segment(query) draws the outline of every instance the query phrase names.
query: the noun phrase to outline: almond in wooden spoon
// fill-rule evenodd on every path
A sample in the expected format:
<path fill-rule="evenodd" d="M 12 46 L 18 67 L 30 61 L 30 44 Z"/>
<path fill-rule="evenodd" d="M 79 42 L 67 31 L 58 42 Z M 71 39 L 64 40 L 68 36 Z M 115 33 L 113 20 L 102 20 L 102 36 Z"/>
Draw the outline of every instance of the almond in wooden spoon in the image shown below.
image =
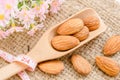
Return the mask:
<path fill-rule="evenodd" d="M 76 54 L 74 54 L 73 56 L 72 54 L 71 61 L 75 70 L 82 75 L 86 75 L 90 73 L 92 69 L 91 70 L 91 66 L 89 62 L 81 56 Z"/>
<path fill-rule="evenodd" d="M 64 67 L 64 65 L 62 61 L 56 60 L 50 60 L 52 61 L 48 61 L 41 63 L 38 65 L 39 69 L 46 73 L 53 74 L 58 74 L 63 71 Z"/>
<path fill-rule="evenodd" d="M 77 37 L 80 41 L 82 41 L 88 38 L 89 34 L 89 30 L 85 25 L 84 28 L 78 32 L 73 35 L 73 36 Z"/>
<path fill-rule="evenodd" d="M 96 59 L 96 63 L 99 68 L 104 72 L 110 76 L 114 76 L 118 75 L 118 74 L 120 71 L 120 69 L 118 65 L 115 61 L 110 58 L 101 56 L 97 56 Z"/>
<path fill-rule="evenodd" d="M 98 17 L 94 16 L 89 16 L 85 18 L 83 18 L 83 19 L 85 26 L 87 26 L 91 32 L 92 31 L 98 29 L 100 25 L 100 21 Z"/>
<path fill-rule="evenodd" d="M 75 47 L 76 46 L 80 43 L 78 39 L 76 37 L 70 36 L 56 36 L 52 39 L 51 43 L 54 48 L 58 50 L 68 50 Z"/>
<path fill-rule="evenodd" d="M 84 24 L 82 20 L 78 18 L 73 18 L 75 19 L 71 19 L 62 24 L 62 25 L 58 27 L 57 32 L 59 34 L 65 34 L 63 35 L 69 34 L 73 34 L 80 31 L 84 26 Z"/>

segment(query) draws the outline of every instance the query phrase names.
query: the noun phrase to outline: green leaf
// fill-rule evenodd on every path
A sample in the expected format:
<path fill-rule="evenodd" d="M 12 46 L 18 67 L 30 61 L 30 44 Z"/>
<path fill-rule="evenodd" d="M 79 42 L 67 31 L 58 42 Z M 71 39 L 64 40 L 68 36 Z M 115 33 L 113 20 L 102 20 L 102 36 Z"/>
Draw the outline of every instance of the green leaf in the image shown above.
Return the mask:
<path fill-rule="evenodd" d="M 42 0 L 37 0 L 35 1 L 40 2 Z"/>
<path fill-rule="evenodd" d="M 0 30 L 2 30 L 2 26 L 0 26 Z"/>
<path fill-rule="evenodd" d="M 18 5 L 18 9 L 19 9 L 23 6 L 23 2 L 19 2 Z"/>
<path fill-rule="evenodd" d="M 43 0 L 36 0 L 37 5 L 41 5 L 43 2 Z"/>
<path fill-rule="evenodd" d="M 32 26 L 30 26 L 29 29 L 30 31 L 32 28 Z"/>

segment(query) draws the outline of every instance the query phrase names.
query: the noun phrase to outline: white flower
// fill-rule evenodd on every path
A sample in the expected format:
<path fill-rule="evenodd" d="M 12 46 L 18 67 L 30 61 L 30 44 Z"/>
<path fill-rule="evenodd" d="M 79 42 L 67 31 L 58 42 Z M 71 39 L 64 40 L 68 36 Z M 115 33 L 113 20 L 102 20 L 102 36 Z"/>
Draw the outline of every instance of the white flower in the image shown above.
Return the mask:
<path fill-rule="evenodd" d="M 6 14 L 3 8 L 2 10 L 0 7 L 0 27 L 6 27 L 6 26 L 9 22 L 10 21 L 10 17 L 9 14 Z"/>
<path fill-rule="evenodd" d="M 12 16 L 13 18 L 15 16 L 15 12 L 19 10 L 18 9 L 17 7 L 18 1 L 16 0 L 0 0 L 0 26 L 2 27 L 6 27 L 6 26 L 9 22 Z"/>
<path fill-rule="evenodd" d="M 18 2 L 18 0 L 0 0 L 0 4 L 3 9 L 5 10 L 6 14 L 10 14 L 10 16 L 14 17 L 16 12 L 18 11 L 18 6 L 17 8 Z"/>
<path fill-rule="evenodd" d="M 44 2 L 41 2 L 43 3 L 39 5 L 35 5 L 35 8 L 34 6 L 33 11 L 37 17 L 40 17 L 40 21 L 44 21 L 46 17 L 47 12 L 48 14 L 49 3 L 52 1 L 48 0 Z"/>
<path fill-rule="evenodd" d="M 32 9 L 28 10 L 26 9 L 22 9 L 17 15 L 16 17 L 19 18 L 19 19 L 22 23 L 24 26 L 24 28 L 29 29 L 30 28 L 30 24 L 34 23 L 35 21 L 34 20 L 35 16 L 32 11 Z"/>
<path fill-rule="evenodd" d="M 50 5 L 50 11 L 53 13 L 57 13 L 58 11 L 59 9 L 60 11 L 60 6 L 63 2 L 65 0 L 54 0 Z"/>

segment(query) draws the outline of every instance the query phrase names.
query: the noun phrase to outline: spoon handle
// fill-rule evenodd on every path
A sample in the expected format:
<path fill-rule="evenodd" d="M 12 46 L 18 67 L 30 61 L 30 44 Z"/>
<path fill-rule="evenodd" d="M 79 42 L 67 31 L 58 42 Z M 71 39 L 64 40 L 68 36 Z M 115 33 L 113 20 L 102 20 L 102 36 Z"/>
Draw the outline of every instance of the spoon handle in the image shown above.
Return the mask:
<path fill-rule="evenodd" d="M 13 63 L 7 65 L 7 66 L 0 68 L 0 80 L 5 80 L 14 75 L 21 71 L 25 70 L 25 69 L 28 67 L 17 62 L 13 62 Z"/>

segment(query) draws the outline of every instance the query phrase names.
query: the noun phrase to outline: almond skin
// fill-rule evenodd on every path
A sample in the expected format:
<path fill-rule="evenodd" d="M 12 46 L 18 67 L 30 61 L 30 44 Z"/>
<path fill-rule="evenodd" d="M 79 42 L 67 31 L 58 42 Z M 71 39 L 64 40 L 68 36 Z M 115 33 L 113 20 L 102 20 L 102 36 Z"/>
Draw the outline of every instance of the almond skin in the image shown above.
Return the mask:
<path fill-rule="evenodd" d="M 60 26 L 58 27 L 57 32 L 59 34 L 65 35 L 72 34 L 73 34 L 80 31 L 84 26 L 84 24 L 82 20 L 77 18 L 73 19 L 71 19 L 67 21 Z"/>
<path fill-rule="evenodd" d="M 84 28 L 80 31 L 73 35 L 73 36 L 77 38 L 81 41 L 82 41 L 88 38 L 89 34 L 89 30 L 88 27 L 84 26 Z"/>
<path fill-rule="evenodd" d="M 68 50 L 75 47 L 76 46 L 80 43 L 78 39 L 76 37 L 70 36 L 55 36 L 52 40 L 51 42 L 53 47 L 57 50 Z"/>
<path fill-rule="evenodd" d="M 38 65 L 39 69 L 46 73 L 53 74 L 58 74 L 64 70 L 64 65 L 62 61 L 56 60 L 51 60 L 53 61 L 49 61 L 41 63 Z"/>
<path fill-rule="evenodd" d="M 117 36 L 112 36 L 112 37 L 108 39 L 104 46 L 103 53 L 104 51 L 104 55 L 112 55 L 119 51 L 120 51 L 120 36 L 115 35 Z"/>
<path fill-rule="evenodd" d="M 81 56 L 76 54 L 74 54 L 73 56 L 72 54 L 71 61 L 75 70 L 82 75 L 88 75 L 91 71 L 92 70 L 91 67 L 90 63 L 85 59 Z"/>
<path fill-rule="evenodd" d="M 120 69 L 118 65 L 115 61 L 110 58 L 101 56 L 97 56 L 96 59 L 96 63 L 99 68 L 108 75 L 110 76 L 114 76 L 118 75 L 118 74 L 120 71 Z"/>
<path fill-rule="evenodd" d="M 95 16 L 89 16 L 85 18 L 83 18 L 83 19 L 85 26 L 87 26 L 91 32 L 92 31 L 98 29 L 100 25 L 100 21 L 99 18 L 98 18 Z"/>

